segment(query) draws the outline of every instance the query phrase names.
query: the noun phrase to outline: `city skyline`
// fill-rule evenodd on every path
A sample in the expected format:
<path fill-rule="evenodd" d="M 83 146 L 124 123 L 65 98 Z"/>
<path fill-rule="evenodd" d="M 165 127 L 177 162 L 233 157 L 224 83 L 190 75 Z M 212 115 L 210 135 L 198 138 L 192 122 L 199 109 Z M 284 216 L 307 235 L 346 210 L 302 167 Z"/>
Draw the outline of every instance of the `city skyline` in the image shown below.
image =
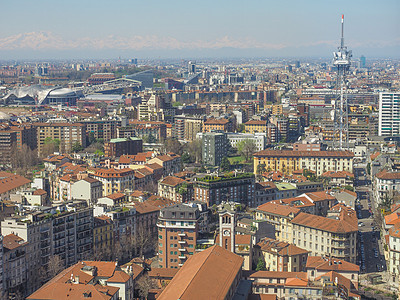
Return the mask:
<path fill-rule="evenodd" d="M 141 58 L 210 57 L 329 57 L 340 43 L 340 15 L 345 14 L 345 43 L 354 53 L 355 58 L 364 55 L 371 57 L 398 57 L 400 52 L 399 22 L 396 13 L 400 8 L 400 2 L 390 0 L 380 3 L 373 1 L 337 1 L 331 4 L 312 0 L 304 2 L 286 1 L 276 3 L 272 1 L 252 1 L 245 6 L 237 1 L 223 1 L 215 3 L 207 0 L 195 5 L 175 0 L 167 2 L 153 1 L 144 3 L 127 1 L 110 2 L 106 1 L 87 1 L 83 3 L 73 0 L 55 5 L 47 0 L 37 2 L 23 1 L 3 3 L 4 15 L 0 21 L 0 54 L 3 59 L 33 58 L 94 58 L 137 57 Z M 18 10 L 19 19 L 15 22 L 15 14 Z"/>

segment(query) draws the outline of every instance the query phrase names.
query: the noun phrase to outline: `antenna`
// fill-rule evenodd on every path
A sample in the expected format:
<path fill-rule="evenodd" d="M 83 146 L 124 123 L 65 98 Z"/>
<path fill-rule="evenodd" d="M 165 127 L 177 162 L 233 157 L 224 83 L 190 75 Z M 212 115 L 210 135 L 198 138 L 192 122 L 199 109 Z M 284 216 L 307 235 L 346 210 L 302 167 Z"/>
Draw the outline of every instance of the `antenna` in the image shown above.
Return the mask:
<path fill-rule="evenodd" d="M 333 64 L 337 69 L 336 92 L 336 99 L 332 103 L 334 106 L 332 118 L 334 123 L 333 142 L 333 147 L 341 150 L 348 149 L 349 138 L 348 127 L 348 107 L 347 98 L 344 91 L 346 84 L 346 75 L 350 68 L 351 62 L 352 52 L 348 50 L 344 43 L 344 15 L 342 15 L 341 20 L 341 42 L 340 46 L 336 52 L 334 52 Z"/>

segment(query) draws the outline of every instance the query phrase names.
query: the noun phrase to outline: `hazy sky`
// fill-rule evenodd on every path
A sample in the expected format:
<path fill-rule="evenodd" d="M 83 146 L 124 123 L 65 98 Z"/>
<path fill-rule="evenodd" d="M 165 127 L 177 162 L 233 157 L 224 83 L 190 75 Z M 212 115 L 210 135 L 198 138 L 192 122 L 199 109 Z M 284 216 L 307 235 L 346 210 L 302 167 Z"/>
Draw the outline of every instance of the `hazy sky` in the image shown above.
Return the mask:
<path fill-rule="evenodd" d="M 180 0 L 95 0 L 15 0 L 9 1 L 1 0 L 0 35 L 0 55 L 4 58 L 14 58 L 19 55 L 29 58 L 49 55 L 53 57 L 91 57 L 101 56 L 116 57 L 121 54 L 128 57 L 142 57 L 155 55 L 163 57 L 184 55 L 190 57 L 191 53 L 196 56 L 228 53 L 246 56 L 258 55 L 285 56 L 325 56 L 329 57 L 339 43 L 340 37 L 340 15 L 345 13 L 345 41 L 356 57 L 362 54 L 375 57 L 400 56 L 400 0 L 273 0 L 250 0 L 246 1 L 230 0 L 204 0 L 200 1 Z"/>

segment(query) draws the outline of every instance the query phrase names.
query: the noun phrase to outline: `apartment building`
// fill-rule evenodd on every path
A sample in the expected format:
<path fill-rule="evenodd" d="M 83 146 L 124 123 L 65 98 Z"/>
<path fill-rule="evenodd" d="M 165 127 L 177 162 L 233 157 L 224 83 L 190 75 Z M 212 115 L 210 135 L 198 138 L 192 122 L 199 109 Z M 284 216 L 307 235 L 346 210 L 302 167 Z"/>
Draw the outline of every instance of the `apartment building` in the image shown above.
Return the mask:
<path fill-rule="evenodd" d="M 38 154 L 41 155 L 46 139 L 57 140 L 61 141 L 60 142 L 59 152 L 63 153 L 67 153 L 71 151 L 72 147 L 75 143 L 78 143 L 84 147 L 86 147 L 86 129 L 84 124 L 80 123 L 35 123 L 34 125 L 37 130 L 37 136 Z"/>
<path fill-rule="evenodd" d="M 301 247 L 301 246 L 293 242 L 293 225 L 291 221 L 300 213 L 300 209 L 293 207 L 271 203 L 269 202 L 257 207 L 255 216 L 257 221 L 265 221 L 275 226 L 275 235 L 277 240 L 289 243 L 293 243 L 297 246 Z"/>
<path fill-rule="evenodd" d="M 203 131 L 204 132 L 220 131 L 225 132 L 233 132 L 233 127 L 234 127 L 231 120 L 229 119 L 230 120 L 223 118 L 219 119 L 212 118 L 208 119 L 204 122 Z"/>
<path fill-rule="evenodd" d="M 93 239 L 92 233 L 93 227 L 93 209 L 87 206 L 86 202 L 82 201 L 74 201 L 50 208 L 46 208 L 40 211 L 31 212 L 22 217 L 17 215 L 6 218 L 1 223 L 2 235 L 14 234 L 28 242 L 26 247 L 27 287 L 27 294 L 31 293 L 39 287 L 42 283 L 38 274 L 40 267 L 47 265 L 50 258 L 56 255 L 60 257 L 62 264 L 66 267 L 82 259 L 91 255 Z"/>
<path fill-rule="evenodd" d="M 93 173 L 89 175 L 95 179 L 99 180 L 102 184 L 103 191 L 103 195 L 108 195 L 119 192 L 122 192 L 126 190 L 134 190 L 134 170 L 129 168 L 119 169 L 109 168 L 111 169 L 95 169 Z"/>
<path fill-rule="evenodd" d="M 284 151 L 276 150 L 264 150 L 254 154 L 254 173 L 258 174 L 258 165 L 263 164 L 265 168 L 274 171 L 279 171 L 285 174 L 291 174 L 295 171 L 302 169 L 310 170 L 315 172 L 317 176 L 321 176 L 324 172 L 331 171 L 347 171 L 351 173 L 353 172 L 353 160 L 354 154 L 349 151 L 298 151 L 282 150 Z"/>
<path fill-rule="evenodd" d="M 219 176 L 203 175 L 195 176 L 193 182 L 193 199 L 199 201 L 206 203 L 208 207 L 219 204 L 224 201 L 230 201 L 242 203 L 250 207 L 254 207 L 255 200 L 255 176 L 251 173 L 227 173 Z"/>
<path fill-rule="evenodd" d="M 199 210 L 196 208 L 181 204 L 171 206 L 162 208 L 157 223 L 159 237 L 158 239 L 159 245 L 158 249 L 159 255 L 159 266 L 165 268 L 178 268 L 182 266 L 190 256 L 195 253 L 198 231 L 198 220 L 200 216 Z"/>
<path fill-rule="evenodd" d="M 94 223 L 93 232 L 93 244 L 94 250 L 99 249 L 112 248 L 114 244 L 114 238 L 113 223 L 110 217 L 104 215 L 100 216 L 94 217 L 94 220 L 93 225 Z"/>
<path fill-rule="evenodd" d="M 219 166 L 223 158 L 227 156 L 228 152 L 229 142 L 227 138 L 227 134 L 224 132 L 210 132 L 202 134 L 202 158 L 203 164 L 213 166 Z"/>
<path fill-rule="evenodd" d="M 142 139 L 133 137 L 128 137 L 130 138 L 122 138 L 112 139 L 104 144 L 104 153 L 106 157 L 118 158 L 119 157 L 123 155 L 135 155 L 143 151 L 143 143 Z"/>
<path fill-rule="evenodd" d="M 247 121 L 244 125 L 245 125 L 245 132 L 248 133 L 252 134 L 257 133 L 265 133 L 267 130 L 268 121 L 266 120 L 249 120 L 251 121 Z"/>
<path fill-rule="evenodd" d="M 135 268 L 135 270 L 129 266 L 125 266 L 119 267 L 117 263 L 113 261 L 81 261 L 63 271 L 62 273 L 52 279 L 45 285 L 28 297 L 26 299 L 34 300 L 57 299 L 59 295 L 67 295 L 72 299 L 91 299 L 95 300 L 99 299 L 106 300 L 131 300 L 135 299 L 134 291 L 135 281 L 138 276 L 142 272 L 142 268 Z"/>
<path fill-rule="evenodd" d="M 202 132 L 205 119 L 205 117 L 199 116 L 188 116 L 182 115 L 180 116 L 175 116 L 174 119 L 173 136 L 179 140 L 189 141 L 193 141 L 198 133 Z"/>
<path fill-rule="evenodd" d="M 185 180 L 178 177 L 172 176 L 168 176 L 159 181 L 158 186 L 158 195 L 166 198 L 176 202 L 187 202 L 191 200 L 192 196 L 192 189 L 190 184 Z"/>
<path fill-rule="evenodd" d="M 360 267 L 358 265 L 351 263 L 347 261 L 325 256 L 309 256 L 307 260 L 306 267 L 306 271 L 310 280 L 314 280 L 319 277 L 322 276 L 328 272 L 335 272 L 343 276 L 352 282 L 355 287 L 358 288 Z"/>
<path fill-rule="evenodd" d="M 105 143 L 106 142 L 110 141 L 112 139 L 117 138 L 117 128 L 120 127 L 123 122 L 120 120 L 95 120 L 91 121 L 82 121 L 82 122 L 86 127 L 86 133 L 89 138 L 99 139 L 103 139 Z"/>
<path fill-rule="evenodd" d="M 345 260 L 352 263 L 356 263 L 357 250 L 357 243 L 358 223 L 355 215 L 349 216 L 343 211 L 339 219 L 335 218 L 328 218 L 300 212 L 291 222 L 292 226 L 293 244 L 306 250 L 310 251 L 310 255 L 317 256 L 323 256 L 327 255 L 336 258 Z"/>
<path fill-rule="evenodd" d="M 378 136 L 396 136 L 400 134 L 400 93 L 382 92 L 379 95 L 379 117 Z"/>
<path fill-rule="evenodd" d="M 323 284 L 316 282 L 309 282 L 306 272 L 290 272 L 268 271 L 259 271 L 250 275 L 248 279 L 252 281 L 253 285 L 253 293 L 261 295 L 266 294 L 271 294 L 276 296 L 276 299 L 296 299 L 301 298 L 313 300 L 319 300 L 323 299 Z"/>
<path fill-rule="evenodd" d="M 17 136 L 16 132 L 9 129 L 10 130 L 0 130 L 0 150 L 2 154 L 0 157 L 0 164 L 4 166 L 11 164 L 11 159 L 13 148 L 17 141 Z"/>
<path fill-rule="evenodd" d="M 389 244 L 388 242 L 389 262 L 388 270 L 392 275 L 394 277 L 398 277 L 400 273 L 400 223 L 396 223 L 393 227 L 389 229 Z"/>
<path fill-rule="evenodd" d="M 269 238 L 264 238 L 254 246 L 254 262 L 257 263 L 260 258 L 264 260 L 267 271 L 294 272 L 305 271 L 306 264 L 308 255 L 308 251 L 291 244 Z"/>
<path fill-rule="evenodd" d="M 84 200 L 91 204 L 92 204 L 96 203 L 97 199 L 101 198 L 103 194 L 103 188 L 102 183 L 98 180 L 90 177 L 86 177 L 73 183 L 71 187 L 71 195 L 72 199 L 79 200 Z"/>
<path fill-rule="evenodd" d="M 397 193 L 400 189 L 400 172 L 391 172 L 385 169 L 376 174 L 375 176 L 374 195 L 377 202 L 377 203 L 381 203 L 385 198 L 386 196 L 390 197 L 395 193 Z"/>
<path fill-rule="evenodd" d="M 7 292 L 9 298 L 12 298 L 19 294 L 26 296 L 27 270 L 27 242 L 14 234 L 9 234 L 4 236 L 3 241 L 3 263 L 2 265 L 4 278 L 4 288 Z"/>
<path fill-rule="evenodd" d="M 163 172 L 164 176 L 172 175 L 172 174 L 180 172 L 182 168 L 181 160 L 180 156 L 174 153 L 166 153 L 168 154 L 158 156 L 153 158 L 148 161 L 148 164 L 153 164 L 155 163 L 162 166 L 163 168 Z"/>
<path fill-rule="evenodd" d="M 151 121 L 147 121 L 131 120 L 127 126 L 117 128 L 117 137 L 120 138 L 137 137 L 141 138 L 145 137 L 152 136 L 157 140 L 160 141 L 164 140 L 167 136 L 166 131 L 167 128 L 165 123 L 163 122 Z"/>
<path fill-rule="evenodd" d="M 264 150 L 266 146 L 269 142 L 268 138 L 265 132 L 257 132 L 253 133 L 227 133 L 226 135 L 232 148 L 237 148 L 238 144 L 243 141 L 246 140 L 250 140 L 254 142 L 256 146 L 256 151 L 260 151 Z"/>

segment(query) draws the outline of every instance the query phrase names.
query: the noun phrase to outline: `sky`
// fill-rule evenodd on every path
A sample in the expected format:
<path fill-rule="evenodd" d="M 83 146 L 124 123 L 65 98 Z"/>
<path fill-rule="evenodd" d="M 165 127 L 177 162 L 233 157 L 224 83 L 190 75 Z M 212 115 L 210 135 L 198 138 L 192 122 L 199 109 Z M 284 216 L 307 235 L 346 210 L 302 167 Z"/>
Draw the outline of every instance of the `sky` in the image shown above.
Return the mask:
<path fill-rule="evenodd" d="M 345 14 L 345 43 L 353 52 L 354 56 L 400 58 L 400 0 L 301 0 L 241 0 L 204 0 L 200 1 L 182 0 L 66 0 L 62 1 L 48 0 L 0 0 L 1 15 L 0 20 L 0 59 L 47 58 L 148 58 L 233 57 L 330 57 L 340 43 L 340 15 Z"/>

